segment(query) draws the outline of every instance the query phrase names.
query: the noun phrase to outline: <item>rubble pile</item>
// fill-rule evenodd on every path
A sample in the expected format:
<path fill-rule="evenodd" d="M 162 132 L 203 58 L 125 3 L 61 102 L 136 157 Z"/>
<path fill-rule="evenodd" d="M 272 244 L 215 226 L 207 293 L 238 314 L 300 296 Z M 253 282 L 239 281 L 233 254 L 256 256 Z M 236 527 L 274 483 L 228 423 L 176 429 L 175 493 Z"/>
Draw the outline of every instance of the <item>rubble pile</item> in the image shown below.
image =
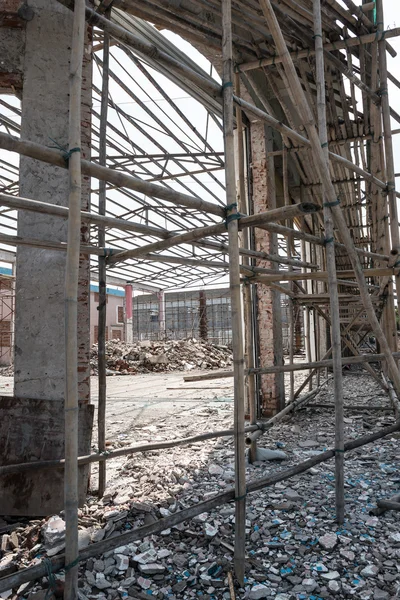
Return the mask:
<path fill-rule="evenodd" d="M 273 600 L 397 600 L 400 596 L 400 535 L 398 513 L 389 511 L 378 517 L 370 515 L 378 498 L 389 498 L 400 490 L 400 478 L 398 468 L 399 434 L 393 434 L 384 439 L 346 454 L 345 488 L 346 498 L 345 523 L 340 527 L 335 520 L 334 463 L 329 461 L 269 488 L 247 496 L 246 580 L 243 589 L 236 584 L 236 600 L 255 600 L 266 598 Z M 134 543 L 118 543 L 116 548 L 80 563 L 78 600 L 167 599 L 231 600 L 227 574 L 233 569 L 234 503 L 199 515 L 191 520 Z M 234 442 L 229 438 L 193 444 L 188 447 L 130 455 L 121 466 L 118 475 L 113 477 L 103 499 L 90 498 L 79 514 L 80 546 L 118 537 L 125 532 L 154 522 L 224 491 L 234 482 Z M 329 448 L 334 444 L 333 413 L 323 409 L 305 408 L 274 427 L 260 441 L 261 445 L 285 451 L 286 459 L 279 462 L 260 461 L 247 466 L 247 478 L 251 480 L 285 469 Z M 1 539 L 0 576 L 61 552 L 64 544 L 64 528 L 62 515 L 13 526 L 11 519 L 0 523 L 0 533 L 9 524 L 10 529 Z M 226 428 L 232 420 L 232 403 L 211 401 L 206 406 L 196 407 L 187 416 L 187 431 Z M 344 378 L 345 405 L 389 406 L 389 401 L 375 382 L 363 375 Z M 350 440 L 394 421 L 390 411 L 346 408 L 345 413 L 345 437 Z M 48 585 L 47 577 L 0 595 L 11 600 L 44 600 Z M 332 403 L 334 390 L 329 385 L 317 399 Z M 56 575 L 56 594 L 62 594 L 63 572 Z"/>
<path fill-rule="evenodd" d="M 106 364 L 109 374 L 128 374 L 176 371 L 188 371 L 194 369 L 216 369 L 229 368 L 232 364 L 232 351 L 226 346 L 217 345 L 193 338 L 184 340 L 156 341 L 142 341 L 130 344 L 119 340 L 111 340 L 106 342 Z M 97 368 L 98 347 L 96 343 L 92 348 L 90 360 L 91 368 L 95 372 Z"/>

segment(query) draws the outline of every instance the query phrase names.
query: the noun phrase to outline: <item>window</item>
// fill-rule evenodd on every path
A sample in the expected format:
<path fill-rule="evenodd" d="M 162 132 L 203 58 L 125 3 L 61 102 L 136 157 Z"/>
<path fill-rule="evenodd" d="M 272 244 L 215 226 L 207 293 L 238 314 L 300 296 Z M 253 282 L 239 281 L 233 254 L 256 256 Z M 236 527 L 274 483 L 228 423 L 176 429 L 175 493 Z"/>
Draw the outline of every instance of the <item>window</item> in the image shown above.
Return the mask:
<path fill-rule="evenodd" d="M 124 307 L 122 306 L 118 306 L 117 309 L 117 322 L 120 323 L 124 323 Z"/>
<path fill-rule="evenodd" d="M 121 340 L 122 340 L 122 330 L 113 329 L 112 332 L 112 339 Z"/>
<path fill-rule="evenodd" d="M 99 304 L 99 293 L 95 292 L 94 295 L 94 302 L 97 304 Z M 106 295 L 106 303 L 108 303 L 108 295 Z"/>
<path fill-rule="evenodd" d="M 11 321 L 9 320 L 3 320 L 5 321 L 0 321 L 0 347 L 2 347 L 7 348 L 11 346 Z"/>
<path fill-rule="evenodd" d="M 98 342 L 98 327 L 96 324 L 94 327 L 94 343 L 97 344 Z M 106 327 L 105 334 L 106 341 L 108 341 L 108 327 Z"/>
<path fill-rule="evenodd" d="M 11 291 L 12 289 L 12 279 L 6 279 L 1 278 L 0 281 L 0 291 L 7 290 L 7 291 Z"/>

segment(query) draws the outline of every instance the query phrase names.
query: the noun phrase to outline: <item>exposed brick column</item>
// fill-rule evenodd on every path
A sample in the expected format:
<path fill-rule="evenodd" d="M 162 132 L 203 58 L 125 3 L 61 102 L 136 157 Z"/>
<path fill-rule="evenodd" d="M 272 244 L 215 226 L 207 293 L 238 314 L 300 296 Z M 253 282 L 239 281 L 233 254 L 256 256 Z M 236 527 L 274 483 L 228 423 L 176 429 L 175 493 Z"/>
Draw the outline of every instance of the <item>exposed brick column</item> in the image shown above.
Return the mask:
<path fill-rule="evenodd" d="M 280 294 L 268 286 L 258 284 L 257 289 L 258 311 L 258 331 L 259 367 L 283 364 L 282 337 Z M 270 165 L 268 164 L 267 149 L 269 142 L 268 136 L 269 131 L 261 121 L 251 122 L 250 132 L 251 140 L 252 195 L 253 209 L 255 214 L 275 207 L 275 199 L 273 191 L 275 173 L 270 173 Z M 262 416 L 270 416 L 277 413 L 284 405 L 284 374 L 260 376 L 261 390 L 261 410 Z M 271 253 L 277 253 L 277 246 L 276 235 L 256 227 L 255 232 L 256 250 Z M 275 267 L 271 262 L 259 260 L 257 266 L 268 268 Z"/>
<path fill-rule="evenodd" d="M 0 0 L 0 33 L 1 39 L 0 72 L 0 94 L 15 94 L 21 97 L 23 74 L 23 62 L 25 38 L 25 25 L 27 20 L 31 17 L 30 12 L 23 4 L 21 0 Z"/>

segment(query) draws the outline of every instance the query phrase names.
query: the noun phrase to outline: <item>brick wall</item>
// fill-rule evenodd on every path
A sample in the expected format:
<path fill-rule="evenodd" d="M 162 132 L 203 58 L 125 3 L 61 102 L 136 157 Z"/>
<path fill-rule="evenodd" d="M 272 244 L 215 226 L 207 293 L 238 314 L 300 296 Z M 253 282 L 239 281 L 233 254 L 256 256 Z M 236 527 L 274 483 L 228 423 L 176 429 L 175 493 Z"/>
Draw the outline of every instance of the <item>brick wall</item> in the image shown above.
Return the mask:
<path fill-rule="evenodd" d="M 259 345 L 259 359 L 261 368 L 282 363 L 282 331 L 280 319 L 280 295 L 268 286 L 257 284 Z M 274 201 L 273 194 L 269 193 L 270 182 L 269 178 L 266 145 L 266 130 L 262 122 L 256 121 L 251 124 L 252 197 L 254 214 L 273 208 Z M 271 374 L 261 376 L 261 410 L 263 416 L 271 416 L 280 410 L 284 403 L 283 384 L 283 376 Z M 267 231 L 256 228 L 255 233 L 256 250 L 271 253 L 276 253 L 276 236 Z M 268 261 L 258 260 L 256 266 L 273 269 L 275 265 Z"/>

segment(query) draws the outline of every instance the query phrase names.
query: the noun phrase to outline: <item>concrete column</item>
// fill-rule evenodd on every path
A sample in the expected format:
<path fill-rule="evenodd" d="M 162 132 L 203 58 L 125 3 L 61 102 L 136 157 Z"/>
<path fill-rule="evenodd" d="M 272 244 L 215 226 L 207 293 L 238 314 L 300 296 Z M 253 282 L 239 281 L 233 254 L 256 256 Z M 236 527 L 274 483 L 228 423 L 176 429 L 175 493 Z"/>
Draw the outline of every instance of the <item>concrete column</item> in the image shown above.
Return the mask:
<path fill-rule="evenodd" d="M 133 302 L 132 285 L 125 285 L 125 300 L 126 322 L 126 327 L 125 338 L 128 343 L 133 343 Z"/>
<path fill-rule="evenodd" d="M 272 164 L 267 155 L 268 148 L 272 146 L 271 131 L 261 122 L 251 122 L 250 132 L 251 138 L 252 201 L 254 214 L 276 207 L 275 188 L 275 176 Z M 283 364 L 283 352 L 281 314 L 280 294 L 265 285 L 258 285 L 257 289 L 259 367 Z M 284 404 L 284 374 L 279 374 L 261 375 L 261 412 L 263 416 L 271 416 L 283 408 Z M 256 250 L 277 254 L 277 244 L 276 235 L 261 229 L 255 228 L 255 235 Z M 257 266 L 268 268 L 274 268 L 270 261 L 257 261 Z"/>
<path fill-rule="evenodd" d="M 17 251 L 16 272 L 15 379 L 15 396 L 13 404 L 3 415 L 3 425 L 8 424 L 12 429 L 6 460 L 12 462 L 57 458 L 64 454 L 63 406 L 65 390 L 64 295 L 66 253 L 31 248 L 19 247 Z M 68 147 L 69 65 L 72 30 L 72 13 L 55 0 L 27 0 L 34 17 L 26 25 L 22 106 L 21 137 L 44 145 Z M 7 483 L 3 477 L 0 482 L 8 490 L 4 497 L 0 486 L 0 505 L 6 514 L 50 514 L 61 509 L 63 505 L 63 493 L 62 472 L 56 471 L 49 478 L 47 473 L 12 478 Z M 79 399 L 82 406 L 80 453 L 90 452 L 90 443 L 92 407 L 86 406 L 90 399 L 90 374 L 89 361 L 90 339 L 89 316 L 89 259 L 81 255 L 78 306 L 78 345 Z M 67 206 L 69 187 L 67 170 L 21 156 L 20 165 L 20 196 Z M 67 221 L 46 215 L 19 211 L 18 222 L 18 236 L 57 241 L 67 241 Z M 90 157 L 91 62 L 89 46 L 85 58 L 82 100 L 82 120 L 83 124 L 82 157 Z M 84 179 L 82 208 L 87 210 L 90 202 L 89 180 Z M 82 500 L 88 478 L 82 470 Z M 88 243 L 88 229 L 85 225 L 82 230 L 82 241 Z M 30 426 L 33 419 L 40 420 L 40 428 Z"/>
<path fill-rule="evenodd" d="M 165 315 L 165 296 L 164 291 L 159 291 L 157 294 L 158 301 L 159 317 L 159 335 L 160 339 L 165 339 L 166 326 Z"/>

